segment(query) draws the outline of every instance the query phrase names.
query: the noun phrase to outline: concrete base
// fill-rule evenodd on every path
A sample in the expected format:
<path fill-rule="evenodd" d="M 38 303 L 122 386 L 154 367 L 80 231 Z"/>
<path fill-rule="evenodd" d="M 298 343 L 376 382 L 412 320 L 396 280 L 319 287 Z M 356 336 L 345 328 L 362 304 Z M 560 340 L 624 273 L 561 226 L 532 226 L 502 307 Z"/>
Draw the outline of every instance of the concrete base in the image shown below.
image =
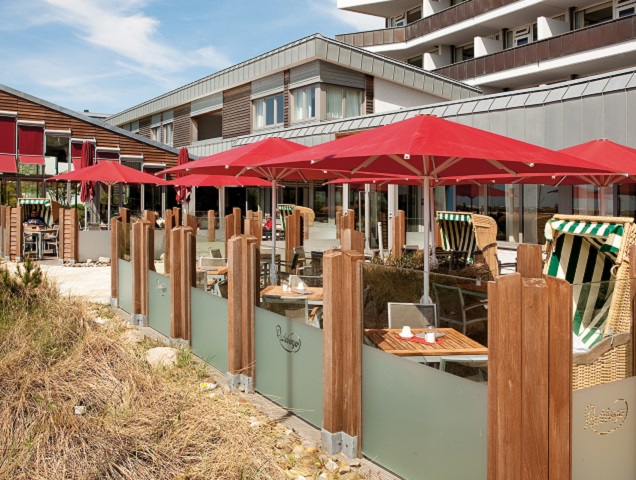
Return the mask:
<path fill-rule="evenodd" d="M 358 436 L 353 437 L 343 432 L 332 433 L 322 429 L 321 434 L 322 447 L 329 455 L 334 455 L 338 453 L 342 453 L 349 458 L 358 458 Z"/>
<path fill-rule="evenodd" d="M 229 384 L 233 387 L 237 389 L 243 387 L 245 393 L 251 394 L 254 393 L 253 381 L 252 377 L 248 377 L 242 374 L 233 374 L 228 372 L 226 375 Z"/>
<path fill-rule="evenodd" d="M 132 317 L 132 324 L 135 325 L 142 327 L 145 327 L 149 326 L 148 320 L 146 315 L 138 314 L 133 314 Z"/>
<path fill-rule="evenodd" d="M 111 297 L 110 301 L 112 309 L 113 308 L 119 308 L 119 302 L 118 298 L 112 297 Z"/>

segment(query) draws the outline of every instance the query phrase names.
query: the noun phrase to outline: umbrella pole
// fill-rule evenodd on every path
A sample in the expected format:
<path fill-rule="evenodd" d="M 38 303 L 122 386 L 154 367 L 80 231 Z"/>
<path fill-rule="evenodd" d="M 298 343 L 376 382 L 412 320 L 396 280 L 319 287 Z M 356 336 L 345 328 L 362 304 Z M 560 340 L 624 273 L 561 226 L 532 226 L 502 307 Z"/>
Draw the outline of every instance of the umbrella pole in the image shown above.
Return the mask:
<path fill-rule="evenodd" d="M 433 188 L 429 188 L 430 194 L 430 222 L 431 226 L 430 230 L 431 234 L 431 251 L 432 249 L 431 258 L 431 265 L 437 265 L 436 250 L 435 223 L 435 200 Z"/>
<path fill-rule="evenodd" d="M 270 271 L 270 283 L 275 286 L 276 282 L 276 261 L 275 259 L 276 253 L 277 221 L 276 218 L 277 202 L 276 193 L 276 182 L 274 179 L 272 182 L 272 249 Z"/>
<path fill-rule="evenodd" d="M 111 198 L 111 188 L 112 186 L 109 182 L 108 187 L 108 192 L 107 211 L 107 227 L 109 231 L 110 229 L 110 218 Z"/>
<path fill-rule="evenodd" d="M 89 202 L 85 202 L 84 204 L 85 208 L 85 230 L 88 230 L 88 214 Z"/>
<path fill-rule="evenodd" d="M 599 187 L 599 215 L 601 216 L 605 216 L 606 214 L 605 209 L 606 211 L 606 200 L 605 196 L 606 192 L 606 187 Z"/>
<path fill-rule="evenodd" d="M 423 182 L 424 210 L 423 214 L 424 218 L 424 231 L 423 280 L 423 303 L 431 303 L 429 292 L 429 281 L 430 259 L 430 180 L 429 176 L 425 176 Z"/>

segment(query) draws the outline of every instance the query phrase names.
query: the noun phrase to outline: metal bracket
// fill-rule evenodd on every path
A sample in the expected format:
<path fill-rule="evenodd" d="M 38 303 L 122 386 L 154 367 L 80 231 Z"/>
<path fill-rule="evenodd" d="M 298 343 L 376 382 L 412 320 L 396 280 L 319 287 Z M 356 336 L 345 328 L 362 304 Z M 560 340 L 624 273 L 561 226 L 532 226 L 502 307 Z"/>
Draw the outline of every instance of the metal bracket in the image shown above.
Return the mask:
<path fill-rule="evenodd" d="M 234 374 L 227 372 L 226 376 L 230 385 L 231 386 L 236 389 L 243 387 L 245 393 L 250 394 L 254 393 L 253 378 L 246 376 L 242 374 Z"/>
<path fill-rule="evenodd" d="M 144 327 L 148 327 L 149 323 L 146 315 L 138 314 L 133 314 L 132 316 L 131 323 L 138 326 Z"/>
<path fill-rule="evenodd" d="M 322 447 L 328 454 L 333 455 L 338 453 L 342 453 L 349 458 L 358 458 L 358 437 L 349 435 L 344 432 L 340 432 L 332 433 L 323 429 L 321 431 L 321 437 Z"/>
<path fill-rule="evenodd" d="M 119 308 L 119 299 L 116 297 L 111 297 L 110 301 L 112 309 L 113 308 Z"/>

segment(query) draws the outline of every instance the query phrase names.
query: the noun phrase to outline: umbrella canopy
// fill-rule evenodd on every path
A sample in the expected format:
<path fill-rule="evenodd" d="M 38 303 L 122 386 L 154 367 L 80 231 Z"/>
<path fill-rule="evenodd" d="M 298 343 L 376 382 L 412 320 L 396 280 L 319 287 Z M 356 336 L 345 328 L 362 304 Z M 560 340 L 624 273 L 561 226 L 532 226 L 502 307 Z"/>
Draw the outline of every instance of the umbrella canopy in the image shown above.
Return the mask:
<path fill-rule="evenodd" d="M 412 118 L 322 144 L 264 163 L 261 168 L 312 168 L 333 171 L 356 173 L 425 176 L 436 179 L 507 174 L 511 176 L 562 173 L 608 173 L 607 169 L 595 163 L 588 162 L 565 154 L 464 125 L 428 115 L 421 115 Z"/>
<path fill-rule="evenodd" d="M 176 193 L 176 199 L 177 203 L 181 204 L 185 204 L 189 203 L 190 198 L 191 194 L 191 188 L 182 184 L 175 187 Z M 189 157 L 188 152 L 186 148 L 181 148 L 179 152 L 178 159 L 178 166 L 182 166 L 186 165 L 189 161 Z"/>
<path fill-rule="evenodd" d="M 96 165 L 51 177 L 49 181 L 82 181 L 101 182 L 107 184 L 127 183 L 128 184 L 144 184 L 167 185 L 166 181 L 157 177 L 126 166 L 114 161 L 97 163 Z"/>
<path fill-rule="evenodd" d="M 239 177 L 224 175 L 215 175 L 193 174 L 179 177 L 168 182 L 168 184 L 179 186 L 210 187 L 267 187 L 271 186 L 271 182 L 257 177 Z"/>
<path fill-rule="evenodd" d="M 82 142 L 80 161 L 79 169 L 83 169 L 92 165 L 95 157 L 95 152 L 94 145 L 89 142 Z M 86 203 L 92 200 L 95 196 L 94 183 L 89 181 L 85 181 L 81 183 L 80 199 L 82 203 Z"/>

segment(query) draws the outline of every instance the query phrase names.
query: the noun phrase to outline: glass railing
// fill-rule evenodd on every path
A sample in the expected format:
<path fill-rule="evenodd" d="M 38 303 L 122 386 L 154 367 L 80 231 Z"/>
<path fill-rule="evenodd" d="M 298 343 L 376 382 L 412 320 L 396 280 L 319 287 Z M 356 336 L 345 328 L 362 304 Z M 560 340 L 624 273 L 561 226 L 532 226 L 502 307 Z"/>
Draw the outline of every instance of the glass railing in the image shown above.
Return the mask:
<path fill-rule="evenodd" d="M 132 314 L 132 265 L 130 262 L 123 259 L 118 259 L 118 296 L 119 307 L 127 313 Z"/>
<path fill-rule="evenodd" d="M 226 299 L 216 295 L 210 295 L 197 288 L 191 288 L 191 347 L 196 355 L 222 372 L 227 372 L 228 368 L 228 303 Z"/>
<path fill-rule="evenodd" d="M 165 336 L 170 337 L 170 278 L 153 271 L 148 271 L 148 318 L 149 326 Z"/>
<path fill-rule="evenodd" d="M 132 261 L 131 260 L 132 232 L 132 224 L 128 223 L 121 223 L 119 226 L 119 232 L 120 256 L 119 258 L 128 262 Z"/>

